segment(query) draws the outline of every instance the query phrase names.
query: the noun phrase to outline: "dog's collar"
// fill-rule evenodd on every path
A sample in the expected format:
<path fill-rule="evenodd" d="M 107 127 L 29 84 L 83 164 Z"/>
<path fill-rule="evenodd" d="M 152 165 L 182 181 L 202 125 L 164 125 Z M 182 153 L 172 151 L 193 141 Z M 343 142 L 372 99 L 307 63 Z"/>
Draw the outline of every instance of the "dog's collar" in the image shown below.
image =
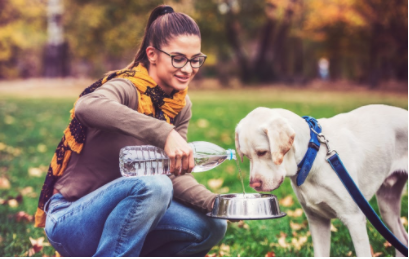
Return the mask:
<path fill-rule="evenodd" d="M 318 139 L 318 135 L 322 130 L 320 125 L 316 119 L 312 117 L 308 116 L 303 116 L 310 128 L 310 135 L 311 137 L 309 142 L 307 151 L 304 157 L 301 162 L 296 166 L 298 167 L 297 174 L 297 186 L 302 185 L 306 179 L 312 167 L 314 161 L 319 150 L 320 146 L 320 142 Z"/>

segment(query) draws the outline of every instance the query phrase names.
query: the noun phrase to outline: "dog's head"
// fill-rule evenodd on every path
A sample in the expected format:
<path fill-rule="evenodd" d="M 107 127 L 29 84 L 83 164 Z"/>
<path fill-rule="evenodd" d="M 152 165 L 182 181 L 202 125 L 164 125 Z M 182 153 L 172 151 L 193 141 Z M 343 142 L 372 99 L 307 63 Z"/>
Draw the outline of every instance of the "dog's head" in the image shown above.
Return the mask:
<path fill-rule="evenodd" d="M 243 119 L 238 124 L 235 131 L 235 142 L 237 151 L 241 159 L 245 156 L 250 160 L 250 186 L 257 191 L 262 191 L 266 192 L 271 191 L 279 187 L 283 181 L 286 174 L 287 168 L 286 163 L 292 165 L 295 163 L 286 155 L 292 148 L 295 136 L 295 132 L 286 119 L 280 113 L 268 108 L 257 108 L 251 112 Z"/>

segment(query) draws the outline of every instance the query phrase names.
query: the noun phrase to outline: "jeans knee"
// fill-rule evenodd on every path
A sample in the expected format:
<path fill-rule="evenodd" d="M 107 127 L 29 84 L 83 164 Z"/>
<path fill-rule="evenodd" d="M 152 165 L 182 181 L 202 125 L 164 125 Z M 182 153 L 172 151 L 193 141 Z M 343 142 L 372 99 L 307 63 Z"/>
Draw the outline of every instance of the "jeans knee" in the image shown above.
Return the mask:
<path fill-rule="evenodd" d="M 215 221 L 214 225 L 215 225 L 212 231 L 212 236 L 213 234 L 214 239 L 218 239 L 220 241 L 224 236 L 226 232 L 227 228 L 227 220 L 220 219 L 216 219 L 213 221 Z"/>
<path fill-rule="evenodd" d="M 157 176 L 144 176 L 139 179 L 143 181 L 143 189 L 138 191 L 143 193 L 147 198 L 152 199 L 156 206 L 162 204 L 167 207 L 172 199 L 173 195 L 173 186 L 171 181 L 169 177 L 165 175 L 161 175 Z"/>
<path fill-rule="evenodd" d="M 211 247 L 212 247 L 218 243 L 222 240 L 226 232 L 227 228 L 227 220 L 219 219 L 213 219 L 211 220 L 212 222 L 210 227 L 209 225 L 209 235 L 207 239 L 208 246 Z"/>

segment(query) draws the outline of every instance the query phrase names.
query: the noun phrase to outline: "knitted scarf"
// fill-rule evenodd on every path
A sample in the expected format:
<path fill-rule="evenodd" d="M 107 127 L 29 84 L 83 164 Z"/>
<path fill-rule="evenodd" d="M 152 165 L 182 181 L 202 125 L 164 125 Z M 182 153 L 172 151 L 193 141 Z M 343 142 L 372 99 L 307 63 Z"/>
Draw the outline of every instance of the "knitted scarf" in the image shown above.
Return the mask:
<path fill-rule="evenodd" d="M 181 111 L 186 104 L 185 97 L 187 93 L 187 89 L 167 95 L 153 80 L 149 75 L 146 68 L 140 64 L 136 67 L 115 72 L 97 81 L 83 91 L 79 97 L 86 95 L 94 91 L 108 81 L 114 78 L 122 78 L 130 80 L 136 88 L 138 92 L 138 112 L 167 122 L 173 125 L 175 116 Z M 35 216 L 35 227 L 45 227 L 46 215 L 44 211 L 44 206 L 53 194 L 54 185 L 60 176 L 62 176 L 68 164 L 72 152 L 80 154 L 86 139 L 87 128 L 78 121 L 75 116 L 74 108 L 70 111 L 71 115 L 71 121 L 65 130 L 62 138 L 56 149 L 48 170 L 42 189 L 37 210 Z"/>

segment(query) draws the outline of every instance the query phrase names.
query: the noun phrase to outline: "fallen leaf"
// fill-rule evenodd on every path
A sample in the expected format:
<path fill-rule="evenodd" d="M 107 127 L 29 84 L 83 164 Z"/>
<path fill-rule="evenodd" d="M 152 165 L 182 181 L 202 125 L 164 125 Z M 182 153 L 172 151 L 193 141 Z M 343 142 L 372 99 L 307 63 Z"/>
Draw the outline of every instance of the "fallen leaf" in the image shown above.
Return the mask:
<path fill-rule="evenodd" d="M 267 246 L 268 244 L 268 239 L 266 238 L 265 237 L 264 241 L 260 241 L 259 244 L 262 246 Z"/>
<path fill-rule="evenodd" d="M 41 153 L 45 153 L 47 150 L 47 146 L 43 144 L 39 144 L 37 147 L 37 151 Z"/>
<path fill-rule="evenodd" d="M 0 189 L 10 189 L 10 183 L 8 179 L 3 176 L 1 176 L 0 179 Z"/>
<path fill-rule="evenodd" d="M 392 245 L 387 241 L 383 244 L 385 248 L 391 247 Z"/>
<path fill-rule="evenodd" d="M 268 252 L 267 253 L 265 256 L 266 257 L 275 257 L 275 253 L 272 251 Z"/>
<path fill-rule="evenodd" d="M 219 189 L 223 184 L 223 178 L 219 178 L 221 179 L 210 179 L 208 182 L 209 187 L 214 190 Z"/>
<path fill-rule="evenodd" d="M 287 248 L 291 246 L 286 242 L 285 238 L 286 240 L 286 237 L 285 236 L 281 236 L 278 240 L 278 245 L 283 248 Z"/>
<path fill-rule="evenodd" d="M 228 165 L 225 170 L 226 170 L 227 173 L 232 174 L 236 171 L 236 167 L 232 165 Z"/>
<path fill-rule="evenodd" d="M 378 257 L 382 255 L 384 253 L 380 252 L 377 252 L 372 255 L 374 257 Z"/>
<path fill-rule="evenodd" d="M 22 153 L 21 150 L 22 149 L 15 148 L 12 154 L 16 157 L 17 156 L 18 156 Z"/>
<path fill-rule="evenodd" d="M 43 247 L 43 243 L 45 238 L 43 237 L 37 238 L 39 239 L 34 239 L 30 237 L 29 238 L 31 243 L 36 252 L 42 251 L 41 250 Z"/>
<path fill-rule="evenodd" d="M 13 155 L 14 156 L 19 156 L 21 153 L 21 149 L 12 147 L 10 146 L 6 146 L 4 150 L 6 152 L 9 154 Z"/>
<path fill-rule="evenodd" d="M 287 235 L 283 232 L 281 231 L 279 235 L 277 236 L 278 238 L 278 242 L 276 243 L 272 243 L 271 242 L 270 247 L 275 247 L 277 246 L 282 247 L 282 245 L 286 246 L 285 244 L 285 242 L 286 244 L 285 239 Z"/>
<path fill-rule="evenodd" d="M 7 146 L 8 145 L 3 144 L 5 143 L 0 142 L 0 151 L 5 150 Z"/>
<path fill-rule="evenodd" d="M 249 225 L 247 224 L 242 220 L 240 220 L 237 225 L 239 228 L 243 228 L 248 230 L 249 229 Z"/>
<path fill-rule="evenodd" d="M 337 232 L 338 231 L 336 227 L 331 223 L 331 232 Z"/>
<path fill-rule="evenodd" d="M 30 215 L 23 211 L 19 211 L 21 212 L 18 212 L 15 216 L 16 221 L 19 222 L 21 221 L 30 222 L 33 220 L 33 216 Z"/>
<path fill-rule="evenodd" d="M 286 212 L 288 216 L 293 217 L 298 217 L 302 216 L 303 212 L 304 211 L 300 208 L 297 209 L 293 211 L 290 210 Z"/>
<path fill-rule="evenodd" d="M 39 168 L 29 168 L 28 171 L 29 176 L 37 177 L 41 177 L 43 173 L 43 171 Z"/>
<path fill-rule="evenodd" d="M 224 132 L 223 134 L 222 132 L 220 139 L 221 137 L 221 140 L 224 144 L 229 145 L 232 143 L 232 139 L 230 135 L 230 133 L 228 133 Z"/>
<path fill-rule="evenodd" d="M 404 226 L 408 226 L 408 221 L 406 217 L 401 217 L 401 221 Z"/>
<path fill-rule="evenodd" d="M 230 252 L 230 246 L 226 245 L 223 243 L 220 245 L 220 250 L 228 252 Z"/>
<path fill-rule="evenodd" d="M 222 243 L 219 248 L 219 255 L 222 256 L 230 256 L 230 246 L 226 245 Z"/>
<path fill-rule="evenodd" d="M 284 198 L 280 200 L 279 199 L 279 204 L 285 207 L 289 207 L 293 205 L 294 204 L 293 199 L 291 195 L 289 195 Z"/>
<path fill-rule="evenodd" d="M 33 192 L 33 187 L 29 186 L 24 188 L 19 192 L 24 196 L 32 192 Z"/>
<path fill-rule="evenodd" d="M 303 224 L 298 224 L 291 221 L 290 222 L 290 227 L 291 229 L 296 231 L 301 229 L 305 227 L 305 225 Z"/>
<path fill-rule="evenodd" d="M 35 252 L 34 248 L 29 248 L 28 252 L 27 252 L 23 255 L 26 256 L 30 257 L 34 255 L 35 253 Z"/>
<path fill-rule="evenodd" d="M 37 239 L 32 239 L 34 238 L 29 237 L 32 246 L 28 251 L 28 256 L 32 256 L 36 253 L 41 251 L 43 249 L 43 245 L 44 237 L 41 237 Z"/>
<path fill-rule="evenodd" d="M 307 236 L 301 236 L 297 239 L 298 238 L 292 238 L 292 242 L 291 243 L 294 247 L 296 250 L 300 250 L 302 246 L 306 243 L 308 239 Z"/>
<path fill-rule="evenodd" d="M 293 216 L 296 217 L 301 217 L 303 213 L 304 213 L 302 209 L 299 208 L 295 210 Z"/>
<path fill-rule="evenodd" d="M 229 191 L 229 187 L 225 186 L 227 187 L 224 187 L 218 190 L 218 193 L 222 193 L 220 194 L 224 193 L 228 193 Z"/>
<path fill-rule="evenodd" d="M 197 122 L 197 126 L 200 128 L 207 128 L 209 126 L 209 122 L 205 119 L 199 119 Z"/>
<path fill-rule="evenodd" d="M 12 199 L 8 200 L 8 205 L 13 208 L 17 207 L 18 205 L 18 203 L 16 199 Z"/>
<path fill-rule="evenodd" d="M 372 246 L 370 246 L 372 257 L 378 257 L 382 255 L 384 253 L 380 252 L 374 252 Z"/>
<path fill-rule="evenodd" d="M 33 198 L 37 197 L 37 195 L 34 191 L 33 187 L 29 186 L 24 188 L 20 191 L 20 193 L 21 195 L 26 196 Z"/>
<path fill-rule="evenodd" d="M 14 117 L 10 116 L 11 115 L 6 115 L 4 118 L 4 123 L 9 125 L 14 123 L 15 121 Z"/>

